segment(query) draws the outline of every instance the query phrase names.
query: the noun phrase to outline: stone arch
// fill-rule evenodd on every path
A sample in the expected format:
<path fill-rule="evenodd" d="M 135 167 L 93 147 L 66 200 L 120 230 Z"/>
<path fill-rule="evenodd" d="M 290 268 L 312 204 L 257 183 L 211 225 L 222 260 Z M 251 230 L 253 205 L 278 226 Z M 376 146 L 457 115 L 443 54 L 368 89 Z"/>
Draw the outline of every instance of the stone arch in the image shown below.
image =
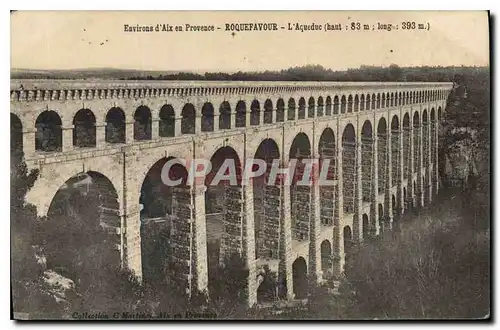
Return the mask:
<path fill-rule="evenodd" d="M 309 138 L 305 133 L 300 133 L 295 136 L 289 151 L 289 161 L 296 160 L 295 171 L 292 180 L 290 190 L 290 200 L 291 214 L 295 215 L 292 219 L 292 239 L 300 241 L 304 241 L 309 239 L 309 231 L 311 207 L 310 200 L 310 185 L 298 185 L 299 180 L 306 181 L 309 179 L 303 177 L 304 175 L 305 164 L 302 159 L 308 159 L 312 156 L 311 144 Z"/>
<path fill-rule="evenodd" d="M 235 125 L 237 128 L 242 127 L 246 127 L 246 105 L 244 101 L 242 100 L 238 101 L 238 102 L 236 106 L 236 121 Z"/>
<path fill-rule="evenodd" d="M 331 96 L 327 96 L 326 99 L 325 104 L 326 102 L 325 109 L 325 115 L 327 116 L 331 116 L 332 114 L 332 109 L 333 107 L 332 100 Z"/>
<path fill-rule="evenodd" d="M 392 176 L 391 187 L 396 186 L 400 179 L 400 174 L 399 167 L 401 163 L 400 154 L 400 127 L 399 118 L 397 115 L 393 115 L 391 122 L 391 164 Z"/>
<path fill-rule="evenodd" d="M 214 130 L 214 109 L 212 104 L 208 102 L 206 102 L 202 107 L 202 111 L 201 132 L 213 132 Z"/>
<path fill-rule="evenodd" d="M 410 150 L 411 136 L 410 117 L 408 112 L 406 112 L 403 117 L 403 159 L 402 158 L 403 164 L 403 180 L 409 180 L 411 174 L 410 171 L 410 165 L 411 159 Z"/>
<path fill-rule="evenodd" d="M 422 141 L 420 131 L 420 124 L 421 126 L 419 112 L 415 110 L 413 117 L 413 138 L 414 150 L 413 154 L 414 170 L 415 173 L 420 173 L 421 169 L 420 156 L 421 152 L 420 149 Z M 421 187 L 419 183 L 418 185 L 414 186 L 412 191 L 415 197 L 418 202 L 421 191 Z"/>
<path fill-rule="evenodd" d="M 377 129 L 378 133 L 386 133 L 387 131 L 387 123 L 385 117 L 381 117 L 378 122 L 378 124 Z M 397 115 L 394 116 L 397 117 Z"/>
<path fill-rule="evenodd" d="M 418 198 L 419 194 L 418 188 L 420 187 L 417 184 L 416 180 L 413 180 L 413 186 L 412 184 L 413 194 L 414 196 L 412 197 L 412 201 L 416 198 Z M 415 206 L 419 205 L 418 204 L 418 200 L 417 203 Z"/>
<path fill-rule="evenodd" d="M 339 113 L 339 97 L 336 95 L 335 94 L 333 105 L 333 113 L 334 115 L 338 115 Z"/>
<path fill-rule="evenodd" d="M 121 226 L 120 215 L 120 204 L 116 188 L 108 177 L 98 172 L 90 171 L 79 173 L 71 177 L 60 187 L 52 198 L 48 208 L 46 220 L 41 224 L 37 235 L 45 242 L 44 249 L 50 268 L 57 268 L 61 270 L 63 276 L 69 277 L 85 285 L 89 285 L 96 279 L 92 277 L 102 275 L 101 271 L 113 271 L 121 262 L 119 248 L 121 242 L 119 232 Z"/>
<path fill-rule="evenodd" d="M 394 103 L 395 99 L 394 92 L 391 92 L 390 95 L 390 107 L 394 107 L 395 103 L 395 101 Z"/>
<path fill-rule="evenodd" d="M 347 124 L 343 131 L 342 138 L 342 144 L 343 148 L 342 155 L 342 171 L 343 193 L 344 213 L 354 213 L 355 209 L 355 183 L 357 182 L 356 159 L 356 133 L 353 124 Z"/>
<path fill-rule="evenodd" d="M 408 198 L 407 191 L 406 187 L 403 187 L 403 200 L 405 212 L 407 210 L 411 207 L 411 205 L 408 201 Z"/>
<path fill-rule="evenodd" d="M 372 192 L 372 180 L 374 165 L 373 138 L 373 130 L 372 125 L 370 120 L 366 120 L 362 126 L 361 137 L 361 161 L 362 183 L 361 181 L 362 189 L 362 198 L 363 202 L 369 202 L 373 199 Z"/>
<path fill-rule="evenodd" d="M 287 117 L 288 121 L 290 121 L 295 120 L 296 116 L 295 111 L 296 106 L 294 98 L 290 98 L 288 102 L 288 108 Z"/>
<path fill-rule="evenodd" d="M 75 115 L 73 119 L 73 146 L 85 148 L 86 147 L 96 147 L 96 117 L 90 109 L 80 109 Z"/>
<path fill-rule="evenodd" d="M 352 95 L 349 95 L 347 101 L 347 113 L 352 113 L 353 111 L 353 99 Z"/>
<path fill-rule="evenodd" d="M 398 200 L 394 194 L 391 194 L 392 208 L 392 212 L 394 221 L 397 222 L 399 217 L 399 204 Z"/>
<path fill-rule="evenodd" d="M 113 107 L 107 112 L 106 117 L 106 122 L 105 141 L 108 143 L 126 143 L 126 119 L 124 111 L 118 107 Z"/>
<path fill-rule="evenodd" d="M 347 106 L 347 102 L 346 97 L 345 95 L 342 95 L 341 100 L 341 109 L 340 113 L 342 114 L 346 113 Z"/>
<path fill-rule="evenodd" d="M 349 262 L 352 251 L 353 245 L 353 238 L 352 231 L 349 225 L 347 225 L 343 227 L 343 239 L 344 245 L 345 261 L 346 265 Z"/>
<path fill-rule="evenodd" d="M 424 205 L 426 205 L 430 204 L 431 200 L 430 195 L 429 176 L 429 172 L 430 172 L 429 166 L 426 166 L 424 170 L 423 179 L 423 186 L 422 186 L 424 201 Z"/>
<path fill-rule="evenodd" d="M 371 95 L 369 94 L 367 94 L 366 99 L 366 110 L 370 110 L 371 108 Z"/>
<path fill-rule="evenodd" d="M 296 299 L 302 299 L 307 297 L 308 291 L 307 263 L 303 257 L 299 257 L 292 263 L 293 285 L 293 291 Z"/>
<path fill-rule="evenodd" d="M 425 169 L 425 171 L 427 171 L 430 164 L 429 153 L 430 149 L 429 148 L 429 142 L 430 144 L 429 137 L 429 126 L 428 113 L 427 109 L 424 109 L 422 113 L 422 135 L 421 139 L 422 143 L 422 147 L 423 157 L 422 156 L 423 161 L 423 165 Z M 424 188 L 427 184 L 428 183 L 424 181 Z"/>
<path fill-rule="evenodd" d="M 136 110 L 134 114 L 134 140 L 151 140 L 152 137 L 151 132 L 151 123 L 152 121 L 151 112 L 149 108 L 145 106 L 139 106 Z"/>
<path fill-rule="evenodd" d="M 219 108 L 219 130 L 228 129 L 232 128 L 231 127 L 231 107 L 228 101 L 223 101 L 225 102 L 222 102 Z"/>
<path fill-rule="evenodd" d="M 10 130 L 11 128 L 10 134 L 11 142 L 10 146 L 11 155 L 15 153 L 21 154 L 19 153 L 23 152 L 23 128 L 22 123 L 20 119 L 16 114 L 10 113 Z"/>
<path fill-rule="evenodd" d="M 308 108 L 307 117 L 310 118 L 314 118 L 315 116 L 315 101 L 314 97 L 310 96 L 308 100 Z"/>
<path fill-rule="evenodd" d="M 189 103 L 186 103 L 182 109 L 181 114 L 181 133 L 182 135 L 189 134 L 195 134 L 196 130 L 196 112 L 193 104 Z M 220 117 L 224 117 L 221 113 Z M 219 124 L 222 123 L 220 119 Z M 222 109 L 219 110 L 222 111 Z"/>
<path fill-rule="evenodd" d="M 303 96 L 299 99 L 298 108 L 298 119 L 305 119 L 306 117 L 306 102 Z"/>
<path fill-rule="evenodd" d="M 359 103 L 360 109 L 360 111 L 364 111 L 365 109 L 365 95 L 363 94 L 361 94 L 360 101 L 360 105 Z"/>
<path fill-rule="evenodd" d="M 175 118 L 176 118 L 174 109 L 171 104 L 166 104 L 160 109 L 159 118 L 160 118 L 159 123 L 159 137 L 171 137 L 175 136 Z M 212 117 L 212 131 L 213 129 L 213 116 Z M 213 113 L 213 107 L 209 104 L 212 110 L 212 115 Z M 206 119 L 208 118 L 203 118 Z"/>
<path fill-rule="evenodd" d="M 405 112 L 404 116 L 403 117 L 403 127 L 409 127 L 410 125 L 410 117 L 408 112 Z"/>
<path fill-rule="evenodd" d="M 323 273 L 324 278 L 328 276 L 332 271 L 333 264 L 332 263 L 332 246 L 331 242 L 327 239 L 323 240 L 320 246 L 321 254 L 321 269 Z"/>
<path fill-rule="evenodd" d="M 420 125 L 420 121 L 419 112 L 417 111 L 415 111 L 413 117 L 413 121 L 414 127 L 418 127 Z"/>
<path fill-rule="evenodd" d="M 254 159 L 264 160 L 267 164 L 265 173 L 252 179 L 253 191 L 254 221 L 255 237 L 255 258 L 272 259 L 279 259 L 278 253 L 280 228 L 279 225 L 281 217 L 280 207 L 281 203 L 281 190 L 279 185 L 275 181 L 271 183 L 269 177 L 272 167 L 273 161 L 280 159 L 280 152 L 277 142 L 269 138 L 262 141 L 255 152 Z"/>
<path fill-rule="evenodd" d="M 187 180 L 188 172 L 184 165 L 175 163 L 168 167 L 172 161 L 176 161 L 174 157 L 164 157 L 153 164 L 149 169 L 142 183 L 139 197 L 141 226 L 140 230 L 141 240 L 141 253 L 143 280 L 148 283 L 159 282 L 166 278 L 177 285 L 183 293 L 190 287 L 186 276 L 190 274 L 188 263 L 191 251 L 189 238 L 190 234 L 189 224 L 191 217 L 191 200 L 190 189 Z M 166 178 L 175 181 L 180 180 L 180 184 L 176 185 L 167 183 Z"/>
<path fill-rule="evenodd" d="M 371 109 L 374 110 L 376 109 L 376 97 L 375 93 L 373 93 L 371 99 Z"/>
<path fill-rule="evenodd" d="M 322 96 L 319 96 L 317 102 L 317 112 L 316 117 L 322 117 L 324 113 L 324 101 Z"/>
<path fill-rule="evenodd" d="M 269 124 L 273 122 L 273 104 L 271 100 L 269 99 L 267 99 L 264 104 L 264 119 L 263 117 L 264 124 Z"/>
<path fill-rule="evenodd" d="M 35 150 L 40 151 L 50 152 L 57 151 L 62 151 L 62 122 L 60 117 L 58 113 L 54 111 L 50 110 L 46 110 L 41 113 L 37 118 L 35 124 L 36 129 L 35 140 Z"/>
<path fill-rule="evenodd" d="M 379 109 L 381 105 L 381 94 L 379 93 L 377 93 L 376 104 L 376 108 Z"/>
<path fill-rule="evenodd" d="M 251 108 L 250 125 L 255 126 L 256 126 L 260 124 L 260 115 L 261 117 L 260 110 L 260 104 L 258 100 L 253 100 L 251 104 Z"/>
<path fill-rule="evenodd" d="M 437 185 L 438 172 L 437 153 L 437 138 L 436 134 L 437 130 L 436 117 L 436 112 L 433 106 L 430 113 L 431 133 L 430 143 L 431 147 L 431 154 L 432 172 L 431 177 L 432 187 L 432 191 L 435 196 L 438 188 Z"/>
<path fill-rule="evenodd" d="M 218 292 L 218 285 L 226 280 L 224 274 L 228 271 L 240 271 L 243 266 L 241 255 L 243 248 L 243 239 L 242 234 L 243 222 L 242 213 L 243 215 L 242 166 L 238 153 L 231 146 L 225 146 L 216 150 L 210 160 L 212 167 L 205 179 L 205 184 L 207 188 L 205 192 L 205 214 L 207 233 L 208 286 L 210 292 Z M 236 285 L 230 288 L 232 294 L 242 289 Z"/>
<path fill-rule="evenodd" d="M 277 101 L 276 106 L 276 122 L 284 122 L 285 120 L 285 104 L 283 99 L 281 98 L 280 97 Z"/>
<path fill-rule="evenodd" d="M 336 178 L 336 145 L 334 131 L 330 128 L 326 128 L 322 133 L 319 140 L 318 149 L 318 153 L 320 157 L 320 178 L 330 181 Z M 334 204 L 337 192 L 335 185 L 331 185 L 324 183 L 326 184 L 320 184 L 320 220 L 322 225 L 329 226 L 333 225 L 334 213 Z"/>
<path fill-rule="evenodd" d="M 358 112 L 359 110 L 359 97 L 357 93 L 354 98 L 354 112 Z"/>
<path fill-rule="evenodd" d="M 382 233 L 384 229 L 385 217 L 384 210 L 384 206 L 380 203 L 378 204 L 379 226 L 380 230 Z"/>
<path fill-rule="evenodd" d="M 381 100 L 381 108 L 385 108 L 386 106 L 386 94 L 384 93 L 382 93 Z"/>
<path fill-rule="evenodd" d="M 377 128 L 378 146 L 378 190 L 378 194 L 382 194 L 385 190 L 387 184 L 388 184 L 386 175 L 387 171 L 388 161 L 388 151 L 387 153 L 388 146 L 387 125 L 385 117 L 381 117 L 378 122 Z"/>
<path fill-rule="evenodd" d="M 363 240 L 365 241 L 371 238 L 371 231 L 368 214 L 364 213 L 362 215 L 362 226 Z"/>

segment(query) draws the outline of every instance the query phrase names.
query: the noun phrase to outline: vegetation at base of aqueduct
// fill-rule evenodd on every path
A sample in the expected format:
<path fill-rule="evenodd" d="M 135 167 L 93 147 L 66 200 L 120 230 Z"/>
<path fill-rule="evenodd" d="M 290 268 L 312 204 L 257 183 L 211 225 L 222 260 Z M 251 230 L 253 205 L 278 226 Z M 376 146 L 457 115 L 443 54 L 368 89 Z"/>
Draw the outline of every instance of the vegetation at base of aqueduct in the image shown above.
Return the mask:
<path fill-rule="evenodd" d="M 195 294 L 189 302 L 179 286 L 166 280 L 153 286 L 139 283 L 130 273 L 109 267 L 110 247 L 99 231 L 88 234 L 89 224 L 97 217 L 93 201 L 77 191 L 59 206 L 64 212 L 54 219 L 38 218 L 34 207 L 24 203 L 24 197 L 37 178 L 37 171 L 28 172 L 21 154 L 11 154 L 11 274 L 13 311 L 30 313 L 30 318 L 72 318 L 74 312 L 122 312 L 155 314 L 160 311 L 172 315 L 189 311 L 215 313 L 218 318 L 281 319 L 313 318 L 318 319 L 471 318 L 484 318 L 490 314 L 490 186 L 489 153 L 490 139 L 489 68 L 422 69 L 413 72 L 403 67 L 402 74 L 409 81 L 410 72 L 423 81 L 455 81 L 455 86 L 449 98 L 440 135 L 442 146 L 440 172 L 445 188 L 430 208 L 406 214 L 400 221 L 399 229 L 358 247 L 346 267 L 345 278 L 340 287 L 340 295 L 332 296 L 322 287 L 315 288 L 309 297 L 307 304 L 277 311 L 276 308 L 244 309 L 246 271 L 218 270 L 220 281 L 212 296 L 220 299 L 208 302 L 203 294 Z M 454 159 L 467 160 L 466 172 L 455 170 Z M 445 76 L 441 79 L 434 78 L 435 70 L 443 70 Z M 234 294 L 230 295 L 230 287 L 237 288 Z"/>

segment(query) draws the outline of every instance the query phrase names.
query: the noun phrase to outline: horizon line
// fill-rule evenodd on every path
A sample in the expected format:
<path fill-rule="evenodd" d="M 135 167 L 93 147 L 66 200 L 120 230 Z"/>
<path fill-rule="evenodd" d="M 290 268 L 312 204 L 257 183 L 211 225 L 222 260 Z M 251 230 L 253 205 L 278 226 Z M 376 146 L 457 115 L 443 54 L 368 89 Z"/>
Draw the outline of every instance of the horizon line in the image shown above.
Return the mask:
<path fill-rule="evenodd" d="M 318 64 L 307 64 L 300 66 L 291 66 L 287 68 L 273 69 L 247 70 L 244 71 L 240 70 L 226 70 L 222 71 L 187 69 L 151 69 L 129 68 L 105 67 L 107 66 L 99 67 L 79 67 L 62 69 L 50 68 L 46 68 L 42 69 L 38 68 L 21 68 L 11 67 L 10 70 L 16 70 L 49 71 L 60 71 L 83 70 L 106 70 L 129 71 L 138 71 L 143 72 L 156 71 L 182 73 L 195 73 L 199 74 L 210 73 L 226 73 L 231 74 L 239 72 L 246 73 L 250 73 L 277 72 L 297 68 L 302 68 L 310 66 L 313 67 L 321 67 L 326 71 L 330 70 L 334 72 L 342 72 L 344 71 L 368 68 L 380 68 L 384 69 L 388 68 L 392 65 L 397 65 L 400 69 L 417 68 L 489 68 L 491 64 L 479 65 L 420 65 L 414 66 L 410 65 L 406 66 L 402 66 L 395 64 L 391 64 L 386 66 L 368 65 L 361 65 L 357 67 L 352 67 L 340 69 L 336 69 L 328 68 Z"/>

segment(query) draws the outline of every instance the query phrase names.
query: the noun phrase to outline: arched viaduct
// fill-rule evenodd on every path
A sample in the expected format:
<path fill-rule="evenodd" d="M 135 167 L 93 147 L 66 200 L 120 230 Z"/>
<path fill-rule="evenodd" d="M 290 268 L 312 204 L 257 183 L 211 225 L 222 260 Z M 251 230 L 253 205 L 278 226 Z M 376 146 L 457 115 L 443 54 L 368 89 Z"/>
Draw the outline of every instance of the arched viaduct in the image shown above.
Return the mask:
<path fill-rule="evenodd" d="M 439 188 L 438 169 L 438 128 L 452 83 L 261 82 L 73 81 L 11 80 L 11 126 L 14 143 L 23 150 L 28 167 L 40 169 L 40 176 L 26 198 L 36 206 L 40 215 L 48 214 L 56 193 L 72 177 L 86 172 L 98 183 L 103 219 L 115 240 L 121 263 L 142 277 L 145 261 L 141 256 L 141 225 L 145 218 L 168 215 L 173 221 L 172 256 L 180 268 L 180 280 L 189 292 L 206 289 L 209 281 L 207 246 L 207 224 L 212 220 L 222 222 L 221 253 L 237 252 L 249 268 L 248 304 L 256 303 L 259 272 L 265 264 L 277 273 L 285 296 L 303 295 L 294 283 L 303 279 L 293 275 L 295 268 L 304 272 L 310 282 L 319 281 L 328 274 L 339 277 L 351 246 L 391 228 L 400 215 L 410 207 L 420 207 L 431 202 Z M 259 186 L 258 180 L 249 185 L 219 185 L 216 190 L 200 181 L 191 186 L 184 185 L 156 195 L 158 169 L 171 157 L 187 159 L 202 158 L 211 160 L 233 158 L 240 167 L 248 158 L 277 159 L 283 165 L 293 158 L 331 159 L 328 177 L 334 180 L 334 186 L 320 186 L 315 182 L 309 186 L 287 185 Z M 139 209 L 143 193 L 165 200 L 159 210 L 146 204 L 147 212 Z M 145 192 L 146 181 L 150 190 Z"/>

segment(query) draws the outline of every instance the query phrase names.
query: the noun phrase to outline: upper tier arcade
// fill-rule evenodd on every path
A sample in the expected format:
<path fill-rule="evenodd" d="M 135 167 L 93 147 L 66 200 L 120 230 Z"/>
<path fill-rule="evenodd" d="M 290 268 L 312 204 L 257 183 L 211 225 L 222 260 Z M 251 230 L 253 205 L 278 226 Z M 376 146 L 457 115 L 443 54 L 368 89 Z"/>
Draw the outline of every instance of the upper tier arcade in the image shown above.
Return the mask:
<path fill-rule="evenodd" d="M 11 125 L 22 132 L 22 146 L 27 159 L 46 157 L 48 153 L 88 152 L 90 148 L 100 149 L 160 141 L 167 144 L 183 136 L 197 136 L 201 138 L 230 131 L 254 129 L 258 126 L 292 124 L 307 120 L 327 120 L 333 117 L 351 116 L 360 112 L 386 110 L 444 100 L 452 87 L 452 83 L 415 82 L 410 83 L 392 82 L 284 82 L 218 81 L 153 81 L 87 80 L 83 81 L 67 80 L 11 80 Z"/>

